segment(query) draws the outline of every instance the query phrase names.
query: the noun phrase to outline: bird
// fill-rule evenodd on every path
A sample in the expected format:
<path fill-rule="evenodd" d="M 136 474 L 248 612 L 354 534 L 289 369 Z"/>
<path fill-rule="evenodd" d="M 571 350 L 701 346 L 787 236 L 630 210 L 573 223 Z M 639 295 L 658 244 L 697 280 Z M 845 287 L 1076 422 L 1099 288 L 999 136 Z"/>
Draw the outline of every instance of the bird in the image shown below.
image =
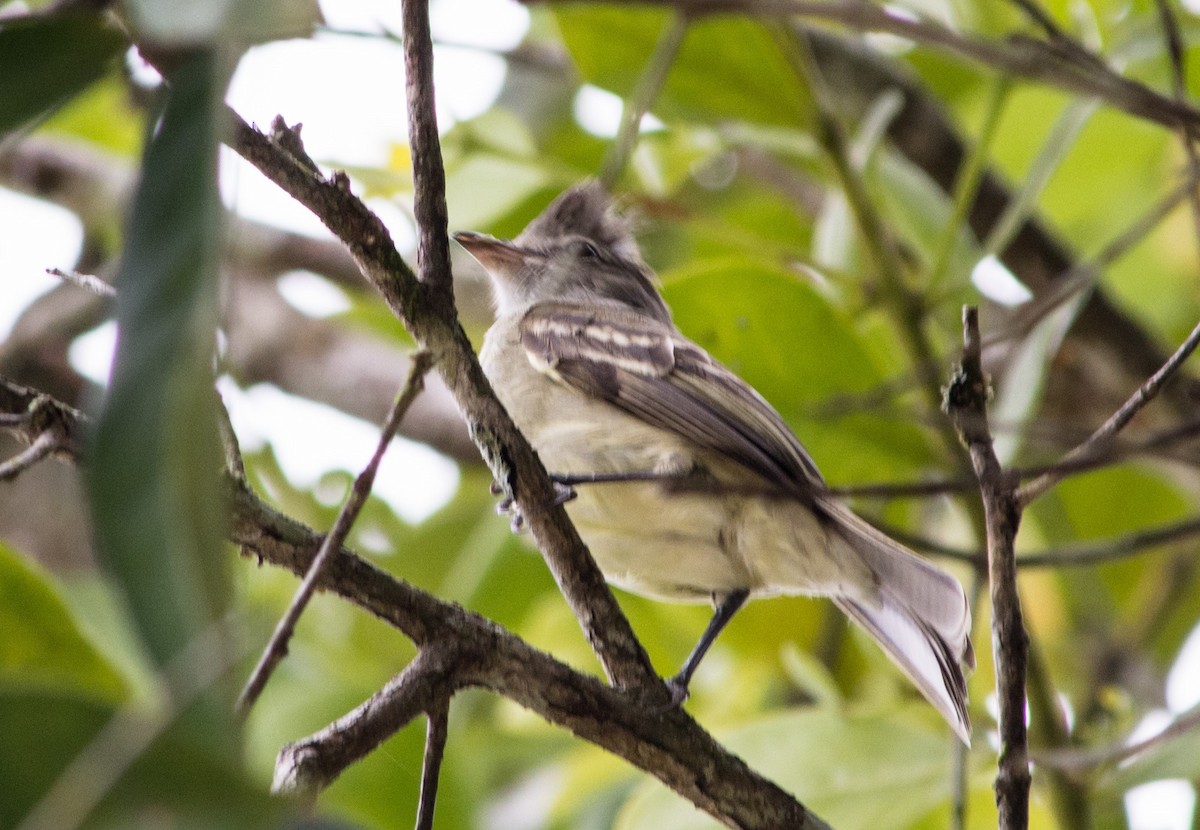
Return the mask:
<path fill-rule="evenodd" d="M 692 675 L 718 634 L 749 598 L 789 595 L 826 596 L 866 631 L 969 746 L 970 729 L 964 668 L 974 668 L 970 606 L 959 581 L 879 531 L 832 495 L 810 454 L 769 401 L 678 329 L 637 244 L 629 220 L 615 209 L 610 193 L 596 181 L 585 181 L 564 191 L 511 242 L 465 230 L 453 236 L 483 267 L 493 287 L 496 319 L 483 338 L 479 360 L 498 397 L 559 486 L 570 517 L 609 584 L 656 600 L 714 604 L 713 618 L 678 673 L 667 681 L 673 705 L 685 701 Z"/>

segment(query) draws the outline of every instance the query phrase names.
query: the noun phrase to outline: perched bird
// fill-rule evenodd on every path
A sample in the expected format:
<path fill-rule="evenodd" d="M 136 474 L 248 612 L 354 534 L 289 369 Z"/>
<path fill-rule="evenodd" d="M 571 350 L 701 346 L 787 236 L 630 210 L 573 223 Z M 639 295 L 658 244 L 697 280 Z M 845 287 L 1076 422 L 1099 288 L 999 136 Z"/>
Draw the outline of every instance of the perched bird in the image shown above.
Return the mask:
<path fill-rule="evenodd" d="M 626 222 L 613 211 L 608 194 L 596 183 L 585 183 L 563 193 L 512 242 L 465 231 L 454 236 L 487 270 L 494 288 L 497 318 L 485 338 L 480 360 L 499 397 L 557 482 L 576 488 L 566 509 L 608 581 L 629 591 L 668 601 L 713 602 L 717 613 L 678 675 L 669 681 L 676 703 L 685 699 L 691 675 L 716 636 L 749 596 L 826 595 L 874 638 L 964 741 L 970 743 L 963 663 L 973 666 L 969 605 L 958 581 L 870 526 L 831 496 L 814 462 L 782 418 L 760 394 L 678 331 Z"/>

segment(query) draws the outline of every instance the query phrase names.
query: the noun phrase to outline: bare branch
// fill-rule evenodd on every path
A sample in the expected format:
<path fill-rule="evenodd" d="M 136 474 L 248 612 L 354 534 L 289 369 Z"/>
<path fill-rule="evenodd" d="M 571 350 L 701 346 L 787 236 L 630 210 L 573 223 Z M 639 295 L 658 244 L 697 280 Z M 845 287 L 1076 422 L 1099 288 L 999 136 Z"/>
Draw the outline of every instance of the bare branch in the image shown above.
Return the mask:
<path fill-rule="evenodd" d="M 988 384 L 980 362 L 981 343 L 976 309 L 964 308 L 964 346 L 962 363 L 952 378 L 946 394 L 947 411 L 968 450 L 980 487 L 987 531 L 989 579 L 993 612 L 994 661 L 1000 710 L 1000 756 L 995 788 L 1001 830 L 1023 830 L 1028 827 L 1030 779 L 1026 720 L 1026 667 L 1027 641 L 1017 589 L 1014 543 L 1022 511 L 1015 494 L 1016 479 L 1002 468 L 994 452 L 987 421 Z"/>
<path fill-rule="evenodd" d="M 34 441 L 17 455 L 5 461 L 0 464 L 0 481 L 7 481 L 13 479 L 30 467 L 39 462 L 58 449 L 59 438 L 54 432 L 47 431 L 39 434 Z"/>
<path fill-rule="evenodd" d="M 489 689 L 641 768 L 730 827 L 791 829 L 822 830 L 827 826 L 790 795 L 729 753 L 681 709 L 667 712 L 640 696 L 615 689 L 542 653 L 493 622 L 399 580 L 342 548 L 318 581 L 318 588 L 337 594 L 401 631 L 422 649 L 412 665 L 383 691 L 399 685 L 408 674 L 423 678 L 394 705 L 382 691 L 358 717 L 333 724 L 316 737 L 298 743 L 277 769 L 277 785 L 282 790 L 311 792 L 330 782 L 348 764 L 347 755 L 361 757 L 401 726 L 466 685 Z M 241 479 L 227 478 L 231 514 L 228 538 L 248 555 L 305 577 L 323 540 L 319 534 L 269 507 Z M 4 380 L 0 384 L 0 413 L 24 413 L 31 400 L 46 397 Z M 81 434 L 87 427 L 84 415 L 47 399 L 45 409 L 63 414 L 65 435 Z M 81 442 L 65 441 L 60 453 L 77 462 L 82 459 Z M 325 763 L 324 751 L 343 759 Z"/>
<path fill-rule="evenodd" d="M 494 395 L 456 316 L 449 256 L 445 195 L 445 178 L 439 146 L 434 99 L 433 55 L 426 1 L 405 0 L 403 24 L 409 128 L 418 230 L 418 278 L 426 289 L 426 300 L 438 317 L 428 329 L 424 345 L 434 351 L 440 370 L 454 392 L 497 482 L 520 504 L 553 574 L 609 678 L 619 686 L 644 689 L 648 695 L 661 699 L 668 693 L 560 502 L 541 464 Z M 532 471 L 533 480 L 527 489 L 520 480 Z M 516 449 L 517 458 L 507 451 Z"/>
<path fill-rule="evenodd" d="M 116 296 L 116 290 L 113 286 L 96 276 L 58 268 L 49 268 L 45 271 L 52 276 L 56 276 L 65 281 L 105 298 L 112 298 Z"/>
<path fill-rule="evenodd" d="M 399 427 L 400 423 L 412 402 L 421 391 L 423 378 L 430 367 L 431 359 L 426 353 L 419 353 L 414 358 L 408 379 L 396 400 L 382 428 L 376 448 L 369 462 L 356 478 L 331 530 L 327 535 L 287 610 L 279 622 L 236 703 L 236 710 L 244 716 L 254 704 L 267 683 L 272 672 L 285 656 L 297 623 L 334 555 L 341 549 L 358 515 L 370 494 L 378 468 Z"/>
<path fill-rule="evenodd" d="M 1200 324 L 1197 325 L 1182 344 L 1160 369 L 1152 376 L 1102 425 L 1085 441 L 1065 455 L 1061 462 L 1074 462 L 1107 452 L 1113 439 L 1149 401 L 1155 397 L 1166 382 L 1172 377 L 1200 343 Z M 1061 479 L 1062 475 L 1051 471 L 1022 486 L 1017 494 L 1019 505 L 1025 506 L 1043 494 Z"/>
<path fill-rule="evenodd" d="M 311 736 L 282 747 L 277 758 L 272 788 L 274 792 L 315 795 L 329 785 L 348 767 L 363 757 L 422 712 L 443 706 L 455 689 L 452 673 L 456 663 L 447 648 L 438 649 L 424 649 L 406 668 L 363 704 Z"/>
<path fill-rule="evenodd" d="M 1077 774 L 1086 773 L 1099 767 L 1115 765 L 1200 727 L 1200 708 L 1194 708 L 1176 717 L 1166 728 L 1156 734 L 1139 742 L 1121 741 L 1106 747 L 1091 749 L 1067 749 L 1039 752 L 1035 753 L 1034 760 L 1037 764 Z"/>
<path fill-rule="evenodd" d="M 1016 557 L 1016 566 L 1020 569 L 1046 567 L 1055 568 L 1091 566 L 1137 556 L 1163 545 L 1200 535 L 1200 518 L 1193 518 L 1147 529 L 1100 542 L 1065 545 L 1042 551 L 1022 554 Z M 967 550 L 946 545 L 883 523 L 875 522 L 876 526 L 885 533 L 910 547 L 942 557 L 975 565 L 984 557 L 984 552 Z"/>

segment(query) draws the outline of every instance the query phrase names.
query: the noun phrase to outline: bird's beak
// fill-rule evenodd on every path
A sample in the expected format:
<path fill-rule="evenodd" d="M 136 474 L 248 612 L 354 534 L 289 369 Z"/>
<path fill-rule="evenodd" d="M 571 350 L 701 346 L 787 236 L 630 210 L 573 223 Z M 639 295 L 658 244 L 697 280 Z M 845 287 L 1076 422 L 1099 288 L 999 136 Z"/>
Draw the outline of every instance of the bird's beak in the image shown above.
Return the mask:
<path fill-rule="evenodd" d="M 474 232 L 455 232 L 452 237 L 459 243 L 495 277 L 510 277 L 520 271 L 525 265 L 530 252 L 510 242 L 497 239 L 487 235 Z"/>

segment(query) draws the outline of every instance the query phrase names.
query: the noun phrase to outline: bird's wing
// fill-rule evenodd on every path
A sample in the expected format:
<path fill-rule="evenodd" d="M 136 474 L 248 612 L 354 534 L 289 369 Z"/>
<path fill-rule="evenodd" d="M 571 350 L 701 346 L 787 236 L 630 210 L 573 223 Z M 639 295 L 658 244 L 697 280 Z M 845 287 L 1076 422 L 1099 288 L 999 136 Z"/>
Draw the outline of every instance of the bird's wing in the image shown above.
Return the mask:
<path fill-rule="evenodd" d="M 756 391 L 669 325 L 618 305 L 584 306 L 562 303 L 543 303 L 532 306 L 520 323 L 521 340 L 533 365 L 550 377 L 586 395 L 602 399 L 645 422 L 677 434 L 702 447 L 724 454 L 780 489 L 803 497 L 824 486 L 814 462 L 778 413 Z"/>

